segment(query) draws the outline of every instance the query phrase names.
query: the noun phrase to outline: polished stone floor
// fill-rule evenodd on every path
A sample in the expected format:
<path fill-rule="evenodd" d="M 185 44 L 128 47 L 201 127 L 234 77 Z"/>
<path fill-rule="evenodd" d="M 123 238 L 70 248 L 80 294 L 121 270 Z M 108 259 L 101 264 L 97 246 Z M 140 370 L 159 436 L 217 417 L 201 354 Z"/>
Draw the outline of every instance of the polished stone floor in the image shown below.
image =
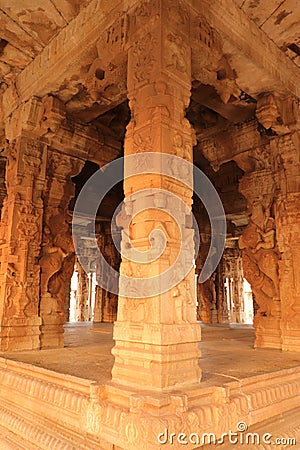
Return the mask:
<path fill-rule="evenodd" d="M 300 357 L 299 353 L 260 349 L 253 349 L 254 335 L 254 329 L 248 325 L 201 325 L 202 331 L 202 340 L 201 344 L 202 356 L 200 363 L 203 372 L 202 377 L 203 385 L 219 385 L 231 381 L 284 369 L 300 366 Z M 55 349 L 5 353 L 0 355 L 9 359 L 20 361 L 62 373 L 73 375 L 79 377 L 104 383 L 110 379 L 110 374 L 113 363 L 111 352 L 113 344 L 111 324 L 98 324 L 86 323 L 82 324 L 68 323 L 65 327 L 65 347 L 61 349 Z"/>

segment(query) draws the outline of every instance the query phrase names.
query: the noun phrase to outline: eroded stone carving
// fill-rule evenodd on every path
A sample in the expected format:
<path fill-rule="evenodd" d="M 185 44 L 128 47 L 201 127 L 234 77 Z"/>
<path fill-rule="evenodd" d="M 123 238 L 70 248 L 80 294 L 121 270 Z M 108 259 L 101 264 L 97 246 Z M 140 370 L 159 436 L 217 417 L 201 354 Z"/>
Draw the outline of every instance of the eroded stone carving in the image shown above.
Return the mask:
<path fill-rule="evenodd" d="M 271 215 L 272 199 L 261 196 L 254 201 L 252 207 L 248 225 L 241 236 L 239 243 L 240 247 L 243 251 L 243 264 L 245 276 L 250 283 L 259 307 L 259 314 L 268 316 L 272 315 L 272 311 L 277 311 L 276 301 L 279 301 L 279 286 L 278 269 L 279 253 L 277 247 L 275 235 L 275 220 Z"/>

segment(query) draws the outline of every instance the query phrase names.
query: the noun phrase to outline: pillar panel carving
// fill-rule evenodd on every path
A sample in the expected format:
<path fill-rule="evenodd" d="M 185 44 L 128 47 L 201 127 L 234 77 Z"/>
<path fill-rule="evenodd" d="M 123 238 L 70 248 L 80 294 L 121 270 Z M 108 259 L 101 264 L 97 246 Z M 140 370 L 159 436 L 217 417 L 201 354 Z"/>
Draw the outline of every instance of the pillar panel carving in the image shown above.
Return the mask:
<path fill-rule="evenodd" d="M 209 279 L 202 283 L 197 282 L 197 298 L 198 302 L 197 315 L 197 319 L 206 324 L 217 323 L 217 301 L 215 280 L 217 275 L 214 273 Z M 210 241 L 210 236 L 203 233 L 201 235 L 201 242 L 199 252 L 196 259 L 196 272 L 199 277 L 209 251 Z"/>
<path fill-rule="evenodd" d="M 41 268 L 40 313 L 42 321 L 41 332 L 41 348 L 63 346 L 63 325 L 65 321 L 65 305 L 69 300 L 70 290 L 69 292 L 70 281 L 73 273 L 75 260 L 74 246 L 70 230 L 71 217 L 68 216 L 68 205 L 75 192 L 75 187 L 70 178 L 79 173 L 85 162 L 81 160 L 49 149 L 47 164 L 47 187 L 43 193 L 44 201 L 43 232 L 42 248 L 39 263 Z"/>
<path fill-rule="evenodd" d="M 96 285 L 95 288 L 95 299 L 93 317 L 93 322 L 96 323 L 100 323 L 102 322 L 103 314 L 102 315 L 103 307 L 103 289 L 98 285 Z"/>
<path fill-rule="evenodd" d="M 240 182 L 239 190 L 247 199 L 249 221 L 239 240 L 239 245 L 242 250 L 242 256 L 244 276 L 250 284 L 257 304 L 259 308 L 254 318 L 254 324 L 256 331 L 255 347 L 281 348 L 281 307 L 279 287 L 279 267 L 280 255 L 277 244 L 276 225 L 274 212 L 275 190 L 275 184 L 273 172 L 273 159 L 270 146 L 266 146 L 264 154 L 267 159 L 258 161 L 256 170 L 245 175 Z"/>
<path fill-rule="evenodd" d="M 44 187 L 47 149 L 36 137 L 21 130 L 19 135 L 10 141 L 5 152 L 7 158 L 6 179 L 7 196 L 4 200 L 1 217 L 0 235 L 0 251 L 1 257 L 0 280 L 0 319 L 1 323 L 0 340 L 0 346 L 2 351 L 25 349 L 34 349 L 39 348 L 40 320 L 38 316 L 39 290 L 39 267 L 37 260 L 40 250 L 42 231 L 42 215 L 43 211 L 42 192 Z"/>
<path fill-rule="evenodd" d="M 3 202 L 7 194 L 6 186 L 5 182 L 6 164 L 6 158 L 4 157 L 0 157 L 0 211 L 2 210 Z"/>
<path fill-rule="evenodd" d="M 281 255 L 281 259 L 279 263 L 280 293 L 282 304 L 282 318 L 281 322 L 282 338 L 282 350 L 300 351 L 300 280 L 299 274 L 300 252 L 300 179 L 300 146 L 299 131 L 292 134 L 280 137 L 274 144 L 274 152 L 276 155 L 276 178 L 278 191 L 275 206 L 276 230 L 279 250 Z"/>
<path fill-rule="evenodd" d="M 88 315 L 89 285 L 89 279 L 88 275 L 77 260 L 76 267 L 78 274 L 78 284 L 75 298 L 76 302 L 76 308 L 75 315 L 78 322 L 83 322 L 88 321 Z"/>
<path fill-rule="evenodd" d="M 131 18 L 128 63 L 128 93 L 131 111 L 131 121 L 128 126 L 125 141 L 125 156 L 148 151 L 173 154 L 191 161 L 194 135 L 190 125 L 185 116 L 185 110 L 189 104 L 191 83 L 191 55 L 189 31 L 189 12 L 181 1 L 176 7 L 176 14 L 174 14 L 173 1 L 154 1 L 140 5 Z M 196 321 L 195 278 L 193 269 L 177 286 L 162 294 L 147 298 L 131 298 L 120 295 L 117 321 L 114 328 L 114 337 L 116 344 L 113 350 L 115 361 L 112 372 L 112 380 L 121 384 L 156 389 L 162 389 L 199 381 L 201 372 L 198 364 L 200 333 L 200 328 Z M 136 216 L 132 225 L 132 245 L 142 249 L 149 237 L 150 232 L 158 226 L 163 228 L 168 236 L 165 252 L 159 259 L 148 265 L 133 263 L 123 258 L 120 271 L 126 275 L 147 277 L 164 272 L 171 264 L 180 243 L 178 234 L 172 224 L 167 221 L 165 211 L 156 209 Z M 125 203 L 129 195 L 148 188 L 160 188 L 176 193 L 190 209 L 192 202 L 192 190 L 162 175 L 157 174 L 148 176 L 142 175 L 124 179 Z M 149 204 L 142 191 L 136 198 L 140 204 Z M 159 194 L 153 193 L 153 204 L 160 204 Z M 186 257 L 193 259 L 193 253 L 190 249 Z M 135 215 L 135 205 L 132 205 L 132 214 Z M 128 172 L 125 165 L 125 178 Z"/>

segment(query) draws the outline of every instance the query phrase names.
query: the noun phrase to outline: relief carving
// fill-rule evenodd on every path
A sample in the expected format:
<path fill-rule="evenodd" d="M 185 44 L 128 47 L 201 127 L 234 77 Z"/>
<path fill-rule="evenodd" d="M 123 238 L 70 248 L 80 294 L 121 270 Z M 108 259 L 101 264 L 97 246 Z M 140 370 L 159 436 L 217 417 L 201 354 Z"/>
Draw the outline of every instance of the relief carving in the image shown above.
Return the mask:
<path fill-rule="evenodd" d="M 184 44 L 182 37 L 173 33 L 169 33 L 167 37 L 168 41 L 167 45 L 166 66 L 169 69 L 176 70 L 182 73 L 187 73 L 189 68 L 187 64 L 188 58 L 185 57 L 188 53 L 188 50 Z"/>
<path fill-rule="evenodd" d="M 275 307 L 274 302 L 279 299 L 279 285 L 278 270 L 279 254 L 276 242 L 276 236 L 275 221 L 271 213 L 272 204 L 273 198 L 267 195 L 255 199 L 252 206 L 248 225 L 245 229 L 239 241 L 239 245 L 243 252 L 243 265 L 245 278 L 249 281 L 259 307 L 258 313 L 263 316 L 271 316 Z"/>
<path fill-rule="evenodd" d="M 258 99 L 256 111 L 256 116 L 259 121 L 267 130 L 271 128 L 274 131 L 279 134 L 285 134 L 295 129 L 299 129 L 299 100 L 293 97 L 281 98 L 277 93 L 265 93 Z"/>
<path fill-rule="evenodd" d="M 139 83 L 149 80 L 152 71 L 156 60 L 154 50 L 157 44 L 156 40 L 153 34 L 149 32 L 144 38 L 143 40 L 135 43 L 134 48 L 132 52 L 132 57 L 134 58 L 133 69 L 134 79 Z"/>

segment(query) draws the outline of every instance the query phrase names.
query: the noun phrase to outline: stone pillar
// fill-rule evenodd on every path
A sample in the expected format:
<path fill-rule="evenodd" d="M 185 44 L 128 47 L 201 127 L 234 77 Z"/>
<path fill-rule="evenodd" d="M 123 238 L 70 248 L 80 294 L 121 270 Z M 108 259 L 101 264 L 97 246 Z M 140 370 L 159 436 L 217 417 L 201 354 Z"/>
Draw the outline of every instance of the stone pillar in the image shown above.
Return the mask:
<path fill-rule="evenodd" d="M 2 210 L 3 202 L 7 194 L 5 182 L 6 164 L 6 158 L 0 156 L 0 211 Z"/>
<path fill-rule="evenodd" d="M 88 277 L 88 306 L 87 317 L 87 321 L 91 321 L 92 319 L 92 307 L 93 289 L 93 273 L 91 272 L 89 272 Z"/>
<path fill-rule="evenodd" d="M 299 132 L 277 138 L 273 146 L 274 151 L 277 155 L 277 168 L 276 175 L 277 187 L 279 192 L 276 198 L 275 209 L 276 231 L 278 246 L 281 256 L 279 263 L 280 293 L 282 308 L 281 328 L 282 338 L 282 350 L 300 351 L 300 274 L 299 270 L 300 260 L 300 162 L 299 156 L 300 154 L 300 143 Z"/>
<path fill-rule="evenodd" d="M 78 286 L 76 294 L 76 310 L 78 311 L 77 316 L 79 322 L 83 322 L 87 321 L 88 309 L 88 301 L 89 291 L 88 286 L 89 284 L 88 275 L 81 266 L 79 262 L 77 262 L 78 280 Z"/>
<path fill-rule="evenodd" d="M 36 349 L 41 345 L 39 340 L 41 320 L 39 316 L 39 290 L 40 268 L 37 262 L 40 250 L 42 231 L 42 216 L 43 212 L 42 191 L 44 187 L 47 149 L 34 135 L 29 132 L 24 113 L 19 115 L 18 127 L 22 127 L 23 122 L 25 130 L 12 130 L 19 135 L 10 141 L 5 153 L 7 157 L 6 180 L 7 195 L 4 201 L 1 217 L 0 236 L 0 253 L 1 257 L 0 278 L 0 347 L 1 351 Z M 27 104 L 22 107 L 26 110 Z"/>
<path fill-rule="evenodd" d="M 277 227 L 274 216 L 274 209 L 275 187 L 272 163 L 270 155 L 270 147 L 266 146 L 262 154 L 264 159 L 259 162 L 260 166 L 253 171 L 244 175 L 240 182 L 239 190 L 247 198 L 249 222 L 238 242 L 242 251 L 242 256 L 244 276 L 250 284 L 259 308 L 254 318 L 254 325 L 256 332 L 255 347 L 276 348 L 281 348 L 281 308 L 278 271 L 280 255 L 276 240 Z"/>
<path fill-rule="evenodd" d="M 106 286 L 111 286 L 113 293 L 102 288 L 101 305 L 101 322 L 114 323 L 117 318 L 118 296 L 116 293 L 118 284 L 118 277 L 115 278 L 110 275 L 110 279 L 107 279 L 107 271 L 98 262 L 96 270 L 96 278 L 99 284 L 99 289 L 104 281 Z M 98 245 L 100 250 L 108 264 L 118 273 L 120 266 L 120 255 L 115 246 L 112 237 L 110 224 L 103 223 L 101 232 L 98 237 Z"/>
<path fill-rule="evenodd" d="M 236 240 L 231 242 L 229 247 L 225 249 L 222 260 L 223 272 L 223 280 L 228 279 L 229 281 L 229 290 L 228 294 L 230 297 L 231 307 L 230 316 L 231 322 L 240 323 L 244 323 L 244 313 L 245 309 L 244 300 L 243 279 L 242 260 L 242 256 L 241 251 L 235 244 Z M 227 307 L 227 300 L 226 302 L 226 309 Z"/>
<path fill-rule="evenodd" d="M 96 323 L 101 323 L 102 321 L 103 316 L 102 312 L 103 306 L 102 307 L 103 301 L 103 290 L 100 286 L 96 285 L 95 296 L 94 312 L 93 317 L 93 322 Z"/>
<path fill-rule="evenodd" d="M 128 93 L 131 111 L 131 121 L 127 128 L 125 143 L 125 156 L 150 151 L 180 156 L 192 162 L 192 154 L 194 137 L 190 124 L 184 116 L 190 99 L 191 77 L 191 52 L 189 38 L 189 19 L 187 10 L 183 9 L 181 14 L 173 14 L 173 3 L 166 0 L 145 4 L 142 12 L 138 12 L 132 17 L 128 67 Z M 199 355 L 200 328 L 196 321 L 194 269 L 176 286 L 162 294 L 145 298 L 132 298 L 119 295 L 118 317 L 114 327 L 115 346 L 113 350 L 115 361 L 112 372 L 112 381 L 123 385 L 158 390 L 200 381 L 201 371 L 198 364 Z M 160 192 L 149 196 L 138 192 L 143 189 L 159 188 L 176 193 L 191 209 L 193 191 L 185 185 L 158 174 L 148 176 L 144 175 L 127 178 L 124 183 L 125 203 L 130 194 L 136 194 L 135 201 L 131 201 L 128 207 L 134 216 L 138 204 L 151 208 L 135 216 L 129 228 L 131 235 L 131 245 L 138 249 L 144 250 L 151 231 L 158 227 L 163 230 L 167 240 L 165 252 L 159 258 L 150 264 L 134 263 L 122 258 L 120 274 L 145 278 L 160 274 L 171 266 L 180 244 L 180 237 L 174 224 L 163 209 L 158 209 L 161 202 Z M 186 228 L 189 250 L 186 257 L 193 261 L 193 244 L 191 230 Z M 125 179 L 131 168 L 125 164 Z M 187 181 L 192 182 L 191 172 Z M 146 159 L 144 169 L 149 167 Z M 124 288 L 120 283 L 120 293 Z M 180 167 L 175 168 L 180 174 Z"/>
<path fill-rule="evenodd" d="M 70 283 L 74 268 L 75 258 L 74 247 L 70 229 L 71 218 L 68 214 L 68 205 L 75 192 L 75 187 L 70 178 L 80 172 L 84 162 L 73 157 L 49 149 L 48 154 L 47 188 L 44 193 L 43 241 L 41 255 L 39 262 L 41 269 L 41 288 L 40 313 L 42 321 L 41 332 L 41 348 L 63 346 L 63 325 L 65 321 L 65 304 L 69 303 L 70 289 Z"/>
<path fill-rule="evenodd" d="M 225 289 L 225 280 L 224 259 L 222 258 L 217 268 L 216 273 L 216 280 L 215 284 L 217 301 L 218 307 L 218 323 L 229 323 L 229 312 L 228 308 L 227 297 Z"/>

